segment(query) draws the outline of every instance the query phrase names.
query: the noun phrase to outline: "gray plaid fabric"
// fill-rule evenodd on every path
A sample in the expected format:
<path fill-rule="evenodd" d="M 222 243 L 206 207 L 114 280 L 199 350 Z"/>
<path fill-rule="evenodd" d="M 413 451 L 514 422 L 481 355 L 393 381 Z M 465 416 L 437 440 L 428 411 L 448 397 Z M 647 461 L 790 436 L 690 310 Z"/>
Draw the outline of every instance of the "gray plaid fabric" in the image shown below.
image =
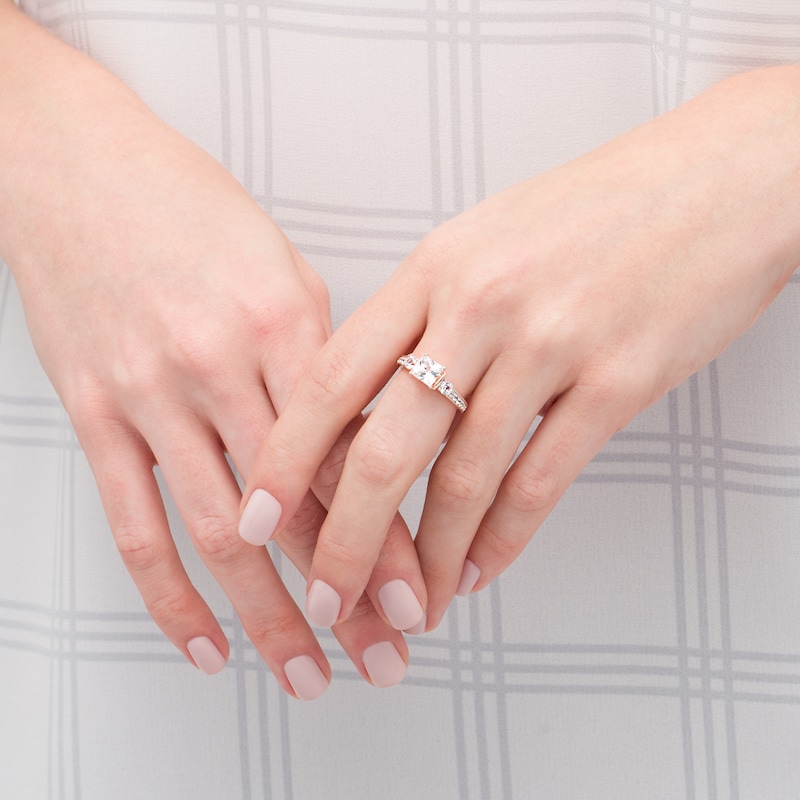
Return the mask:
<path fill-rule="evenodd" d="M 3 547 L 0 562 L 0 797 L 174 800 L 178 798 L 614 798 L 797 798 L 800 794 L 800 385 L 797 355 L 800 283 L 795 277 L 755 327 L 717 360 L 616 436 L 579 479 L 518 562 L 485 593 L 455 603 L 439 630 L 412 641 L 409 678 L 398 688 L 378 691 L 362 682 L 330 636 L 323 639 L 334 668 L 334 683 L 323 699 L 306 705 L 284 697 L 254 654 L 225 600 L 184 544 L 188 567 L 219 616 L 233 646 L 230 665 L 211 679 L 188 666 L 151 623 L 117 556 L 83 454 L 32 350 L 14 284 L 0 265 L 0 481 Z M 504 185 L 554 166 L 675 105 L 727 75 L 757 66 L 800 61 L 800 7 L 796 0 L 378 0 L 371 3 L 217 0 L 27 0 L 29 14 L 115 71 L 162 116 L 227 164 L 330 284 L 338 323 L 381 283 L 426 231 Z M 404 507 L 412 521 L 419 513 L 422 484 Z"/>

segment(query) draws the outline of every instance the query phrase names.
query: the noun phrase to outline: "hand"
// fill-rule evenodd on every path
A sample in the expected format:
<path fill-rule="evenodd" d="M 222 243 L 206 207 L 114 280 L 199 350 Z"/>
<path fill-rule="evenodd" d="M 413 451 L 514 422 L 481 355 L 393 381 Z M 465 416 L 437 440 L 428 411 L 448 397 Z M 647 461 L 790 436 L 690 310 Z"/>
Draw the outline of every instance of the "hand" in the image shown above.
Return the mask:
<path fill-rule="evenodd" d="M 446 398 L 400 370 L 353 441 L 336 494 L 318 540 L 310 577 L 336 588 L 346 607 L 361 595 L 399 501 L 451 432 L 433 467 L 416 545 L 428 590 L 427 628 L 436 626 L 453 595 L 483 588 L 517 556 L 574 478 L 618 429 L 717 355 L 757 318 L 788 278 L 800 258 L 800 79 L 797 68 L 776 68 L 732 79 L 672 112 L 567 165 L 502 192 L 430 233 L 384 287 L 337 331 L 313 362 L 259 453 L 246 492 L 260 486 L 278 499 L 288 520 L 304 494 L 321 461 L 349 419 L 368 404 L 392 374 L 398 355 L 428 353 L 447 367 L 447 376 L 470 403 L 463 417 Z M 539 413 L 544 418 L 515 462 L 519 445 Z"/>
<path fill-rule="evenodd" d="M 224 453 L 246 478 L 260 442 L 308 361 L 331 333 L 325 285 L 281 233 L 220 164 L 155 118 L 132 94 L 90 61 L 54 41 L 2 5 L 33 61 L 21 70 L 4 69 L 5 90 L 26 99 L 18 133 L 7 137 L 0 193 L 0 248 L 16 276 L 38 354 L 66 407 L 94 473 L 116 542 L 153 618 L 187 658 L 209 673 L 223 667 L 229 648 L 219 624 L 186 575 L 171 536 L 153 469 L 158 464 L 198 551 L 231 600 L 254 644 L 285 690 L 308 700 L 325 689 L 331 673 L 323 652 L 277 574 L 266 550 L 246 544 L 237 533 L 240 490 Z M 401 634 L 387 625 L 364 598 L 358 619 L 335 630 L 363 676 L 382 686 L 401 679 L 408 654 Z M 291 558 L 307 573 L 324 508 L 310 495 L 292 522 Z M 394 527 L 399 550 L 414 556 L 409 533 L 399 518 Z"/>

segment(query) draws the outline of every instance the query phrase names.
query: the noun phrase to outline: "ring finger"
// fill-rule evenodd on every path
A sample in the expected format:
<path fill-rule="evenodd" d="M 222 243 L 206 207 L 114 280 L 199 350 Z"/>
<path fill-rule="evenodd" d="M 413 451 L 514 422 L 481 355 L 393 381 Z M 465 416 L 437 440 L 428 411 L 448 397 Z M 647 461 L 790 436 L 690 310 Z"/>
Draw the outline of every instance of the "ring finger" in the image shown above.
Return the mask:
<path fill-rule="evenodd" d="M 625 421 L 618 418 L 612 402 L 604 409 L 589 392 L 572 388 L 554 402 L 521 454 L 504 478 L 493 502 L 483 519 L 469 549 L 467 562 L 471 585 L 466 591 L 483 589 L 520 554 L 566 490 L 594 456 Z"/>
<path fill-rule="evenodd" d="M 346 459 L 342 477 L 320 534 L 310 577 L 310 581 L 320 580 L 336 592 L 341 601 L 340 619 L 346 619 L 364 590 L 382 547 L 394 515 L 411 485 L 435 455 L 446 435 L 457 411 L 454 404 L 429 387 L 442 366 L 431 359 L 424 363 L 421 358 L 416 365 L 419 381 L 401 371 L 392 382 L 353 441 Z M 461 361 L 447 375 L 459 391 L 470 391 L 480 378 L 488 359 L 486 353 L 461 353 Z M 430 329 L 414 351 L 420 356 L 428 352 L 443 352 L 443 343 L 456 339 Z"/>

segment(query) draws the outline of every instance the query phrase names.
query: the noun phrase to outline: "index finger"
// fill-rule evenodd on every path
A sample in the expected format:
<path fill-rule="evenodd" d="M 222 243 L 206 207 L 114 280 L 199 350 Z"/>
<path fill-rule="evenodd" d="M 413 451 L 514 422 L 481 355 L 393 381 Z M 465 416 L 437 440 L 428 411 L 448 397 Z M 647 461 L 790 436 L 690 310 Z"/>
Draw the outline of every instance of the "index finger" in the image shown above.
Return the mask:
<path fill-rule="evenodd" d="M 395 371 L 397 355 L 410 350 L 423 333 L 428 307 L 418 299 L 424 295 L 413 281 L 399 281 L 394 277 L 346 321 L 314 358 L 260 449 L 243 493 L 239 530 L 243 539 L 254 544 L 263 544 L 284 530 L 300 506 L 322 463 L 348 424 L 366 407 Z"/>

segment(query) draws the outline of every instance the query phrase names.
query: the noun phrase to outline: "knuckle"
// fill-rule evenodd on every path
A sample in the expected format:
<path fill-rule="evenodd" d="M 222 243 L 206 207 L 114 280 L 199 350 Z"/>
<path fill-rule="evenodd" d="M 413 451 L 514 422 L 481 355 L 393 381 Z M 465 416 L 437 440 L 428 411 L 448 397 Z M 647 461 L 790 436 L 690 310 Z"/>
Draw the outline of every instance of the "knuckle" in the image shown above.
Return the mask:
<path fill-rule="evenodd" d="M 263 440 L 257 457 L 256 464 L 252 469 L 249 477 L 249 481 L 263 481 L 263 485 L 270 485 L 273 480 L 272 476 L 296 476 L 305 473 L 306 465 L 301 461 L 299 449 L 295 438 L 273 426 Z M 268 459 L 264 454 L 268 452 Z"/>
<path fill-rule="evenodd" d="M 510 310 L 508 300 L 508 286 L 501 282 L 497 281 L 495 276 L 481 273 L 473 276 L 465 284 L 453 309 L 457 324 L 463 328 L 469 329 L 489 319 L 505 318 Z"/>
<path fill-rule="evenodd" d="M 405 268 L 413 270 L 419 276 L 432 282 L 452 259 L 458 244 L 443 225 L 420 240 L 406 259 Z"/>
<path fill-rule="evenodd" d="M 659 398 L 670 387 L 664 386 L 664 392 L 659 392 L 658 380 L 650 375 L 646 364 L 640 368 L 629 366 L 635 362 L 631 359 L 626 366 L 621 364 L 619 356 L 599 359 L 582 373 L 580 382 L 571 390 L 577 395 L 585 418 L 591 416 L 593 420 L 605 421 L 610 435 L 623 426 L 637 413 Z"/>
<path fill-rule="evenodd" d="M 485 500 L 489 483 L 485 470 L 482 465 L 477 462 L 466 459 L 460 459 L 452 463 L 435 466 L 431 479 L 436 495 L 443 504 L 448 507 L 468 505 L 475 506 Z"/>
<path fill-rule="evenodd" d="M 333 497 L 342 475 L 351 444 L 363 424 L 363 417 L 358 416 L 347 424 L 319 467 L 313 485 L 315 493 L 323 503 Z"/>
<path fill-rule="evenodd" d="M 254 341 L 264 344 L 288 345 L 295 339 L 298 326 L 309 316 L 309 312 L 313 311 L 310 299 L 293 291 L 277 291 L 262 302 L 242 300 L 242 317 L 245 323 L 244 327 Z"/>
<path fill-rule="evenodd" d="M 121 421 L 120 413 L 108 393 L 101 380 L 94 376 L 79 375 L 74 377 L 67 386 L 62 388 L 62 398 L 75 432 L 81 442 L 104 442 L 110 432 L 115 432 L 119 429 Z"/>
<path fill-rule="evenodd" d="M 375 618 L 377 613 L 371 600 L 366 594 L 362 594 L 347 619 L 343 624 L 357 626 Z"/>
<path fill-rule="evenodd" d="M 621 396 L 627 395 L 629 391 L 634 389 L 633 382 L 628 372 L 621 368 L 617 358 L 611 357 L 598 357 L 591 366 L 585 369 L 582 378 L 584 391 L 591 394 L 592 404 L 603 409 L 618 404 Z"/>
<path fill-rule="evenodd" d="M 438 592 L 442 587 L 451 587 L 452 591 L 455 591 L 459 576 L 457 564 L 451 563 L 451 558 L 426 559 L 422 562 L 423 574 L 426 586 L 429 587 L 429 602 L 434 586 Z"/>
<path fill-rule="evenodd" d="M 288 606 L 275 611 L 270 615 L 248 620 L 244 626 L 249 638 L 258 649 L 266 648 L 277 641 L 296 638 L 300 624 L 299 613 Z"/>
<path fill-rule="evenodd" d="M 184 374 L 188 374 L 205 384 L 212 385 L 220 378 L 224 367 L 224 359 L 220 358 L 219 345 L 221 340 L 217 332 L 203 329 L 199 326 L 188 326 L 173 334 L 171 360 L 175 367 Z"/>
<path fill-rule="evenodd" d="M 346 400 L 349 395 L 349 377 L 352 373 L 351 366 L 347 358 L 333 348 L 321 358 L 315 360 L 307 371 L 309 399 L 312 407 L 326 407 L 332 402 L 337 403 Z"/>
<path fill-rule="evenodd" d="M 330 306 L 330 292 L 327 285 L 323 279 L 315 274 L 308 279 L 309 292 L 318 304 L 327 308 Z"/>
<path fill-rule="evenodd" d="M 307 494 L 299 509 L 295 513 L 280 536 L 281 544 L 290 545 L 293 551 L 309 552 L 313 553 L 322 520 L 322 512 L 313 495 Z"/>
<path fill-rule="evenodd" d="M 348 574 L 358 570 L 364 560 L 363 550 L 359 548 L 356 542 L 329 537 L 319 539 L 315 555 L 315 562 L 319 560 L 329 565 L 333 565 L 344 573 Z"/>
<path fill-rule="evenodd" d="M 510 507 L 515 512 L 522 515 L 537 515 L 550 509 L 557 498 L 557 492 L 552 474 L 538 468 L 528 466 L 524 469 L 512 470 L 506 478 L 503 495 L 503 499 Z"/>
<path fill-rule="evenodd" d="M 138 403 L 151 399 L 161 393 L 163 386 L 159 375 L 147 356 L 138 356 L 133 358 L 118 359 L 110 368 L 111 384 L 114 389 L 129 402 Z"/>
<path fill-rule="evenodd" d="M 347 443 L 337 442 L 328 454 L 319 468 L 314 481 L 315 492 L 321 497 L 333 497 L 341 476 L 348 451 Z"/>
<path fill-rule="evenodd" d="M 402 445 L 388 427 L 377 430 L 365 431 L 355 439 L 351 447 L 351 456 L 348 460 L 352 465 L 358 477 L 367 485 L 380 486 L 394 484 L 400 477 L 403 470 Z"/>
<path fill-rule="evenodd" d="M 452 310 L 458 325 L 469 327 L 479 324 L 486 325 L 495 325 L 497 319 L 520 318 L 520 307 L 517 276 L 527 274 L 530 269 L 529 263 L 511 256 L 496 264 L 496 268 L 480 269 L 471 269 L 466 272 L 459 288 L 459 293 Z"/>
<path fill-rule="evenodd" d="M 197 550 L 204 559 L 214 563 L 225 564 L 233 562 L 241 553 L 243 549 L 243 541 L 238 535 L 235 524 L 232 520 L 216 514 L 207 514 L 193 521 L 193 536 Z"/>
<path fill-rule="evenodd" d="M 178 334 L 167 329 L 160 330 L 157 346 L 148 339 L 148 346 L 142 346 L 142 341 L 126 330 L 115 344 L 115 356 L 104 367 L 103 382 L 126 409 L 150 402 L 153 398 L 164 394 L 164 390 L 169 382 L 165 378 L 173 367 L 173 362 L 182 368 L 172 350 L 176 338 L 185 339 L 189 336 L 188 330 L 182 330 Z"/>
<path fill-rule="evenodd" d="M 163 621 L 172 625 L 189 617 L 194 612 L 194 599 L 186 590 L 172 588 L 172 590 L 163 592 L 152 598 L 144 597 L 146 607 L 153 620 L 159 623 Z"/>
<path fill-rule="evenodd" d="M 521 552 L 523 545 L 514 537 L 510 536 L 506 533 L 497 530 L 490 525 L 484 524 L 481 530 L 481 537 L 480 539 L 481 547 L 484 551 L 489 553 L 493 561 L 504 566 L 514 561 Z"/>
<path fill-rule="evenodd" d="M 117 547 L 129 571 L 133 573 L 142 573 L 157 567 L 164 557 L 164 549 L 157 537 L 153 535 L 152 531 L 140 525 L 125 525 L 117 528 L 114 533 Z"/>

